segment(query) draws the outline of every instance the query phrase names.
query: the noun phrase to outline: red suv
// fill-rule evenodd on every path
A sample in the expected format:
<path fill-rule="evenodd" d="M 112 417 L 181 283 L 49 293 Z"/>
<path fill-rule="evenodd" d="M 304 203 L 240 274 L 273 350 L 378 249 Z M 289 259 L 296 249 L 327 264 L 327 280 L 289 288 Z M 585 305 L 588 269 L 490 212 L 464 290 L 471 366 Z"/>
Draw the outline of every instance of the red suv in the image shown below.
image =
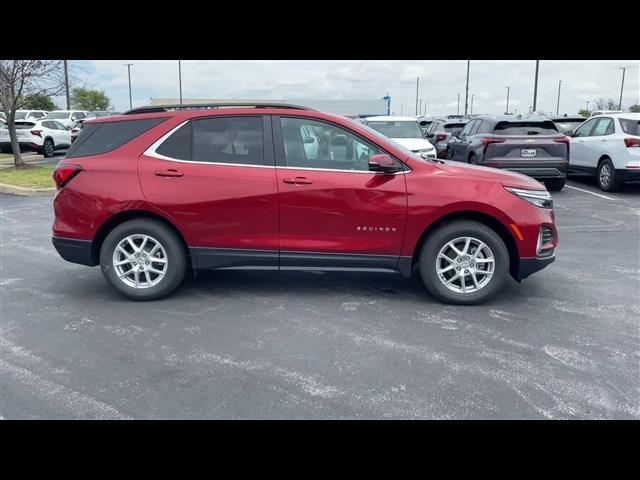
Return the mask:
<path fill-rule="evenodd" d="M 65 260 L 90 266 L 100 265 L 105 277 L 118 291 L 135 300 L 152 300 L 167 295 L 181 283 L 187 269 L 246 269 L 398 272 L 408 278 L 416 268 L 429 291 L 444 303 L 476 304 L 499 292 L 509 274 L 518 281 L 553 262 L 558 239 L 551 196 L 542 184 L 522 174 L 434 159 L 424 159 L 357 121 L 296 106 L 260 104 L 218 105 L 143 107 L 121 115 L 87 121 L 75 143 L 53 173 L 58 190 L 54 202 L 53 245 Z"/>

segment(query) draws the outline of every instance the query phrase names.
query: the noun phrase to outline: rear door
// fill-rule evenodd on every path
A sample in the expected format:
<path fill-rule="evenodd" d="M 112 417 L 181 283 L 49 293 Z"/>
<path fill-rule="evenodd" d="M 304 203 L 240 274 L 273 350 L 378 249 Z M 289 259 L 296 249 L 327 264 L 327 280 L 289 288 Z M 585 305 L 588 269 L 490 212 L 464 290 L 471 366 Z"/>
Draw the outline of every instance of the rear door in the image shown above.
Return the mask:
<path fill-rule="evenodd" d="M 369 170 L 368 159 L 381 150 L 364 138 L 345 128 L 332 123 L 303 117 L 275 116 L 274 126 L 280 211 L 280 268 L 372 268 L 395 269 L 400 254 L 406 221 L 407 207 L 405 171 L 393 174 L 381 174 Z M 304 132 L 313 131 L 319 142 L 317 151 L 311 154 L 304 146 Z"/>
<path fill-rule="evenodd" d="M 258 115 L 221 115 L 195 119 L 185 122 L 150 147 L 139 159 L 139 174 L 145 198 L 181 226 L 188 233 L 191 251 L 196 257 L 199 268 L 231 268 L 249 265 L 264 268 L 278 268 L 278 203 L 270 118 Z"/>

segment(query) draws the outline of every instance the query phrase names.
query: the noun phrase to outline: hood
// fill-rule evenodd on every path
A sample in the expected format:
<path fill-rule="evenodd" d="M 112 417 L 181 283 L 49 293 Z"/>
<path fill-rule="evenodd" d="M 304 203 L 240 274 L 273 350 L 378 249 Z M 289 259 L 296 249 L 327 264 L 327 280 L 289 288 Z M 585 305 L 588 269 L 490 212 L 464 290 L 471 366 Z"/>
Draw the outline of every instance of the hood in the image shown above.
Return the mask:
<path fill-rule="evenodd" d="M 412 151 L 434 149 L 433 145 L 427 140 L 422 138 L 393 138 L 391 139 L 408 149 Z"/>
<path fill-rule="evenodd" d="M 500 182 L 505 186 L 534 190 L 546 190 L 545 185 L 531 177 L 515 172 L 507 170 L 466 164 L 453 161 L 449 161 L 443 160 L 443 164 L 436 164 L 436 167 L 446 172 L 451 175 L 496 181 Z"/>

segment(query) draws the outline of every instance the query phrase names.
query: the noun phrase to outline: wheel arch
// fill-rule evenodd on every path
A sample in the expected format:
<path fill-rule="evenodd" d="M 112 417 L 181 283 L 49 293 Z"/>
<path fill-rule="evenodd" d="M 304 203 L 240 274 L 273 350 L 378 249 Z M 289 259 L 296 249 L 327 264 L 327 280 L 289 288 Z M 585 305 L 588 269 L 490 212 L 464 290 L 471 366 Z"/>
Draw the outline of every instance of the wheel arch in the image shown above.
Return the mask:
<path fill-rule="evenodd" d="M 472 220 L 484 224 L 496 232 L 504 242 L 509 254 L 510 265 L 509 270 L 510 274 L 515 278 L 519 269 L 520 259 L 516 242 L 514 236 L 502 222 L 493 216 L 486 213 L 473 210 L 463 210 L 445 214 L 430 224 L 423 232 L 416 244 L 412 257 L 412 270 L 417 264 L 420 253 L 425 242 L 433 231 L 445 224 L 457 220 Z"/>
<path fill-rule="evenodd" d="M 174 231 L 183 244 L 186 253 L 189 254 L 188 244 L 185 237 L 177 226 L 167 218 L 159 214 L 146 210 L 134 209 L 120 212 L 107 219 L 97 230 L 92 243 L 92 259 L 97 266 L 99 263 L 101 247 L 106 237 L 114 228 L 123 223 L 130 220 L 142 218 L 154 219 L 159 221 Z"/>

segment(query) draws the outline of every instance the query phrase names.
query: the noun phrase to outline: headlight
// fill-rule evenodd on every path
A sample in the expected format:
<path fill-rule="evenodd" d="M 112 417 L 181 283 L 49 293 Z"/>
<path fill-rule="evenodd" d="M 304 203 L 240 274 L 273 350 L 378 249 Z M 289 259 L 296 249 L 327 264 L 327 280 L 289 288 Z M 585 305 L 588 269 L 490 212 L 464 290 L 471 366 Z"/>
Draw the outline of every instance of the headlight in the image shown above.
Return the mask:
<path fill-rule="evenodd" d="M 542 208 L 553 208 L 553 203 L 552 198 L 548 191 L 531 190 L 521 189 L 510 187 L 505 187 L 505 189 L 513 194 L 526 201 L 532 204 Z"/>

